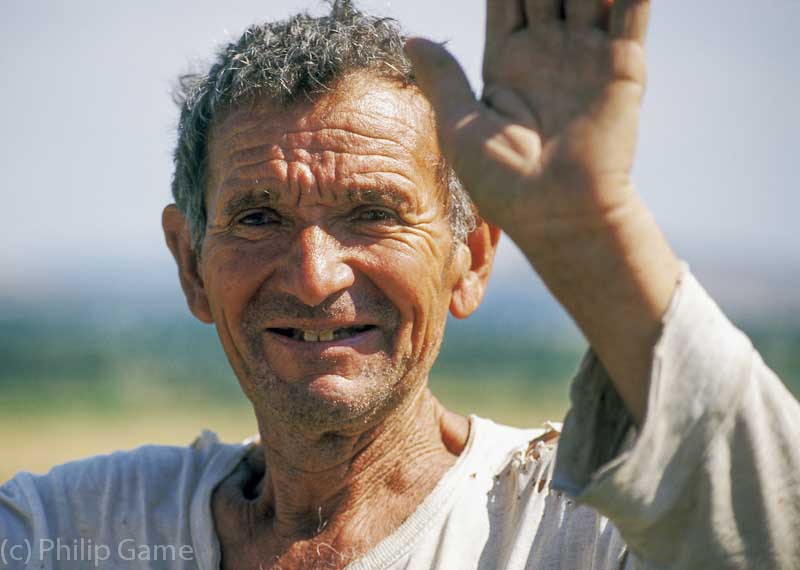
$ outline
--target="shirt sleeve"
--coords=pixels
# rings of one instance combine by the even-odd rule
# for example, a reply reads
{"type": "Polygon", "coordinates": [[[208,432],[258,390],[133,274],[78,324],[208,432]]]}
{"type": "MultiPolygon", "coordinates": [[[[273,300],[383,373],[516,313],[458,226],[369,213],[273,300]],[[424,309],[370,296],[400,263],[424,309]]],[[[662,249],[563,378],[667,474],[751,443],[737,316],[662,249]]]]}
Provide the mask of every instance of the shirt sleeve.
{"type": "Polygon", "coordinates": [[[66,570],[104,567],[115,568],[167,568],[171,570],[213,567],[207,563],[216,555],[210,505],[211,491],[241,458],[241,446],[222,445],[213,433],[205,432],[191,447],[169,446],[144,446],[134,450],[96,456],[56,466],[43,476],[22,472],[0,487],[0,570],[30,568],[49,570],[66,570]]]}
{"type": "Polygon", "coordinates": [[[600,361],[589,350],[572,385],[572,407],[567,416],[558,451],[553,487],[596,509],[617,525],[633,555],[627,567],[654,568],[793,568],[800,558],[800,429],[800,405],[755,351],[747,337],[731,324],[686,268],[665,317],[661,338],[655,347],[647,412],[641,430],[636,430],[600,361]]]}

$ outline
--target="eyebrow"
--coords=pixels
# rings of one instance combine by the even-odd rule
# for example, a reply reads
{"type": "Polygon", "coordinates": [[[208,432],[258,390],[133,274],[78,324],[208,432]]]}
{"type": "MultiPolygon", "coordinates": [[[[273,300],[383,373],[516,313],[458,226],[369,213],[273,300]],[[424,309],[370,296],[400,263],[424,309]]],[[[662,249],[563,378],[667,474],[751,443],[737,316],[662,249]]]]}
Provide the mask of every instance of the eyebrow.
{"type": "Polygon", "coordinates": [[[386,188],[373,188],[367,189],[349,188],[346,193],[348,201],[355,203],[379,203],[393,206],[397,208],[407,208],[411,206],[408,196],[403,192],[386,188]]]}
{"type": "Polygon", "coordinates": [[[272,191],[266,190],[261,190],[238,195],[230,199],[225,205],[223,211],[227,216],[231,216],[242,210],[250,208],[269,206],[274,205],[277,201],[276,197],[272,191]]]}
{"type": "MultiPolygon", "coordinates": [[[[400,209],[407,209],[411,207],[411,202],[405,192],[386,188],[348,188],[345,194],[347,201],[351,203],[371,203],[387,205],[400,209]]],[[[226,202],[223,211],[226,216],[232,216],[243,210],[260,207],[273,207],[279,202],[280,192],[273,189],[268,190],[252,191],[236,195],[226,202]]]]}

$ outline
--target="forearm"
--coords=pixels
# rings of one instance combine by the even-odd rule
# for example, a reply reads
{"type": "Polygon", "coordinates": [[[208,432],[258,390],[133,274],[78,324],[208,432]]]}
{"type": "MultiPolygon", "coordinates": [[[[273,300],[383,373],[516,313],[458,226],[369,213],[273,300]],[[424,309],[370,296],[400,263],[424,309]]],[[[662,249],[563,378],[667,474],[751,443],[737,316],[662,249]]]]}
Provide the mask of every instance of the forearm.
{"type": "Polygon", "coordinates": [[[644,419],[653,348],[660,335],[662,318],[674,293],[680,271],[680,264],[651,215],[635,195],[622,207],[617,208],[599,220],[574,218],[566,221],[555,221],[518,231],[510,236],[519,246],[550,290],[575,321],[608,371],[618,392],[635,421],[640,424],[644,419]]]}

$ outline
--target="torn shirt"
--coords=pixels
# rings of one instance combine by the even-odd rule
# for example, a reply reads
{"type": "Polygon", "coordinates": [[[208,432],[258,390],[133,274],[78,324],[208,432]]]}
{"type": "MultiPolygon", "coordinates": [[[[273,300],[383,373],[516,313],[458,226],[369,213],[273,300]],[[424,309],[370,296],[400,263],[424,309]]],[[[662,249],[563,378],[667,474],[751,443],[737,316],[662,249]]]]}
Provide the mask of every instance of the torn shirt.
{"type": "MultiPolygon", "coordinates": [[[[348,570],[556,569],[711,568],[793,568],[800,556],[800,446],[800,405],[761,360],[747,339],[725,317],[690,274],[686,271],[664,319],[663,333],[655,350],[646,419],[638,433],[598,359],[589,351],[572,385],[572,405],[557,445],[540,430],[520,430],[472,416],[469,439],[461,456],[409,518],[389,536],[348,564],[348,570]]],[[[252,442],[234,445],[220,443],[214,434],[205,431],[190,447],[149,446],[61,465],[42,477],[22,472],[0,488],[0,568],[217,568],[221,557],[210,509],[212,491],[244,457],[252,442]]],[[[342,566],[347,553],[325,551],[308,567],[342,566]]]]}

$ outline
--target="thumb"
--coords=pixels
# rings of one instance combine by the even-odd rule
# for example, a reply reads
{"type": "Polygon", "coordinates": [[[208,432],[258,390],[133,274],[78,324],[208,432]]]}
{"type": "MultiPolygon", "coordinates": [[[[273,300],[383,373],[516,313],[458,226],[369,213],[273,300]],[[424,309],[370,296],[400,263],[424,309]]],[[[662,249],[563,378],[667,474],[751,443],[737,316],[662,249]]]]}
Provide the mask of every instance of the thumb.
{"type": "Polygon", "coordinates": [[[440,44],[421,38],[409,38],[405,44],[405,51],[412,63],[418,86],[429,101],[435,112],[439,129],[442,135],[451,133],[465,122],[476,109],[476,101],[468,80],[462,68],[455,58],[440,44]]]}

